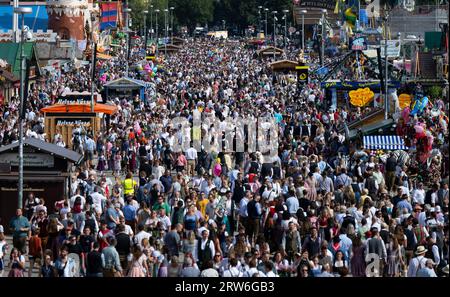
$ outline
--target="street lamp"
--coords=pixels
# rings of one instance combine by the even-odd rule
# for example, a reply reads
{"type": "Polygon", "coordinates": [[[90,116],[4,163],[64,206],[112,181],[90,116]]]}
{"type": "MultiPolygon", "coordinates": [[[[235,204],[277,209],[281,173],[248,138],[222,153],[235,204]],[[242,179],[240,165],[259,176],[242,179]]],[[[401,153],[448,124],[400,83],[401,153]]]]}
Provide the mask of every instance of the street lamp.
{"type": "Polygon", "coordinates": [[[284,47],[286,51],[287,39],[287,12],[288,14],[289,10],[283,10],[284,16],[284,22],[285,20],[284,29],[284,47]]]}
{"type": "Polygon", "coordinates": [[[261,9],[263,8],[262,6],[258,6],[258,35],[261,31],[261,9]]]}
{"type": "Polygon", "coordinates": [[[158,20],[158,15],[160,11],[161,10],[157,9],[155,11],[155,24],[156,28],[155,32],[156,36],[156,54],[158,54],[159,50],[158,51],[159,44],[158,27],[159,29],[158,20]]]}
{"type": "Polygon", "coordinates": [[[384,101],[385,113],[384,117],[386,121],[388,118],[389,105],[388,100],[388,45],[387,40],[388,36],[387,32],[389,17],[389,12],[385,7],[384,24],[385,32],[384,37],[385,45],[384,43],[385,49],[384,55],[385,57],[385,77],[384,84],[385,82],[384,88],[385,94],[384,101]]]}
{"type": "Polygon", "coordinates": [[[276,58],[276,53],[275,49],[276,45],[276,23],[277,19],[276,14],[279,12],[275,11],[272,11],[274,24],[273,37],[274,46],[273,53],[274,61],[276,58]]]}
{"type": "Polygon", "coordinates": [[[303,52],[304,50],[305,44],[304,46],[305,38],[304,23],[304,19],[306,12],[307,14],[307,10],[302,10],[300,11],[302,15],[302,48],[303,52]]]}
{"type": "Polygon", "coordinates": [[[165,35],[164,48],[164,52],[166,56],[167,54],[167,46],[168,30],[168,23],[167,19],[168,11],[169,11],[168,9],[164,9],[165,21],[165,35]]]}
{"type": "Polygon", "coordinates": [[[92,50],[91,63],[91,104],[90,106],[92,114],[94,111],[94,106],[95,102],[94,98],[95,84],[95,56],[96,46],[94,38],[94,23],[96,19],[94,14],[91,14],[91,46],[92,50]]]}
{"type": "Polygon", "coordinates": [[[126,60],[127,60],[125,64],[126,64],[126,77],[128,77],[129,69],[129,50],[130,52],[129,45],[129,12],[130,14],[132,10],[129,8],[125,8],[126,22],[126,28],[125,26],[126,34],[126,55],[126,60]]]}
{"type": "Polygon", "coordinates": [[[268,13],[269,9],[268,8],[264,8],[265,14],[265,34],[264,36],[266,40],[267,36],[267,33],[268,29],[267,31],[268,23],[268,13]]]}
{"type": "Polygon", "coordinates": [[[325,15],[327,14],[327,10],[326,9],[322,9],[321,12],[322,12],[322,16],[321,20],[322,24],[321,41],[321,58],[322,56],[321,62],[321,66],[325,65],[324,64],[324,57],[325,39],[325,15]]]}
{"type": "Polygon", "coordinates": [[[151,5],[150,6],[150,37],[152,41],[153,39],[153,7],[155,6],[151,5]]]}
{"type": "Polygon", "coordinates": [[[14,7],[14,13],[18,15],[19,13],[21,16],[22,25],[21,32],[21,39],[20,44],[21,52],[20,59],[21,57],[20,78],[20,98],[19,121],[19,173],[18,196],[18,208],[22,209],[23,205],[23,124],[24,116],[23,112],[24,108],[25,95],[24,93],[25,89],[24,82],[25,74],[24,72],[26,68],[25,65],[25,57],[24,50],[23,46],[25,41],[25,34],[24,15],[32,13],[32,8],[28,7],[14,7]]]}
{"type": "Polygon", "coordinates": [[[226,28],[226,21],[224,20],[222,20],[223,28],[224,32],[226,28]]]}
{"type": "Polygon", "coordinates": [[[174,24],[174,9],[176,9],[172,6],[171,8],[170,6],[171,15],[171,19],[170,17],[171,23],[171,42],[173,45],[174,24]]]}
{"type": "Polygon", "coordinates": [[[148,10],[145,10],[143,11],[144,15],[144,48],[146,51],[147,47],[147,21],[146,23],[147,19],[146,19],[148,12],[148,10]]]}

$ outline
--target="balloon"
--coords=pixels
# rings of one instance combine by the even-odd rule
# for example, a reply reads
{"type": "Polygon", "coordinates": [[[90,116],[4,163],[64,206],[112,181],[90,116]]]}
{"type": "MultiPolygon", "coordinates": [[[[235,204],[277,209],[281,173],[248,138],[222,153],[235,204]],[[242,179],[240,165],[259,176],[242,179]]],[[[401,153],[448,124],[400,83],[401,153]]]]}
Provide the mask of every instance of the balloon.
{"type": "Polygon", "coordinates": [[[147,63],[144,67],[145,70],[147,71],[151,69],[151,66],[148,64],[147,63]]]}
{"type": "Polygon", "coordinates": [[[157,67],[154,67],[153,69],[153,73],[154,71],[156,73],[157,71],[157,67]]]}
{"type": "Polygon", "coordinates": [[[345,15],[345,19],[347,24],[350,25],[351,28],[354,28],[356,22],[357,16],[352,12],[352,8],[347,8],[344,13],[345,15]]]}
{"type": "Polygon", "coordinates": [[[155,77],[156,74],[153,72],[149,75],[151,75],[151,77],[155,77]]]}
{"type": "Polygon", "coordinates": [[[424,127],[420,125],[415,125],[414,127],[416,134],[420,135],[424,133],[424,127]]]}
{"type": "Polygon", "coordinates": [[[412,108],[411,115],[415,115],[422,112],[427,105],[429,100],[428,101],[428,96],[427,98],[426,96],[421,99],[419,99],[417,98],[414,103],[412,108]]]}
{"type": "Polygon", "coordinates": [[[408,105],[407,107],[406,107],[402,110],[401,115],[405,123],[407,123],[409,120],[409,116],[411,111],[408,105]]]}

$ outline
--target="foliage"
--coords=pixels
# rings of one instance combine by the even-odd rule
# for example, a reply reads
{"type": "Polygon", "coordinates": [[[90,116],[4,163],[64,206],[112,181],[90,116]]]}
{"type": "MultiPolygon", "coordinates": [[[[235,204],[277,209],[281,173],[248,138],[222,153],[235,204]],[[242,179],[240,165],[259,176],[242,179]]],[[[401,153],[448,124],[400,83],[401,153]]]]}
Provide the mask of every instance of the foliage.
{"type": "Polygon", "coordinates": [[[433,99],[433,100],[441,97],[442,95],[442,87],[438,86],[431,86],[428,90],[429,97],[433,99]]]}

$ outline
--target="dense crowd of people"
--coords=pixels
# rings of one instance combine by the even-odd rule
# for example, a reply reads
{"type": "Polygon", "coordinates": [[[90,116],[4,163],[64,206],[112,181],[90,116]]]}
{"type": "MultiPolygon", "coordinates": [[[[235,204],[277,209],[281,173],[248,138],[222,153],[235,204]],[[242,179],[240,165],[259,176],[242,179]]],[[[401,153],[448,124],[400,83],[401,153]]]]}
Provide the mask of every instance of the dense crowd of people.
{"type": "MultiPolygon", "coordinates": [[[[300,87],[271,72],[270,60],[258,58],[255,49],[247,46],[245,40],[222,41],[202,39],[191,41],[177,52],[155,62],[148,62],[154,76],[134,65],[140,61],[138,47],[131,51],[130,77],[151,82],[145,98],[106,98],[118,107],[117,113],[105,119],[104,130],[96,134],[81,127],[75,130],[72,149],[82,153],[84,160],[71,176],[69,195],[54,205],[45,205],[45,192],[41,198],[29,193],[23,210],[19,209],[11,222],[4,222],[0,234],[0,274],[9,266],[9,276],[31,276],[36,265],[41,277],[106,276],[153,277],[255,277],[342,277],[346,276],[429,277],[448,275],[449,240],[448,235],[449,174],[447,121],[440,116],[449,110],[445,97],[413,117],[403,117],[397,132],[409,138],[411,147],[419,146],[417,151],[372,151],[364,149],[360,136],[351,141],[344,126],[374,108],[359,109],[347,106],[332,109],[317,79],[312,76],[310,83],[300,87]],[[255,121],[264,116],[276,118],[278,139],[275,157],[269,159],[262,152],[235,152],[237,137],[230,144],[218,133],[223,127],[202,125],[199,131],[184,130],[172,120],[183,117],[192,123],[194,110],[201,111],[202,123],[208,118],[217,118],[225,127],[240,117],[255,121]],[[193,141],[200,136],[210,135],[209,142],[220,140],[230,149],[226,151],[190,147],[181,153],[175,150],[177,143],[193,141]],[[13,245],[8,251],[3,228],[12,231],[13,245]],[[427,140],[415,137],[428,129],[427,140]],[[419,145],[431,138],[431,144],[419,145]],[[424,128],[419,132],[414,128],[419,125],[424,128]]],[[[46,139],[40,108],[50,104],[63,92],[87,89],[90,84],[87,67],[54,76],[34,86],[27,110],[25,136],[46,139]]],[[[0,140],[3,145],[18,140],[18,101],[12,98],[7,106],[1,107],[0,140]]],[[[124,75],[125,49],[119,48],[114,60],[98,62],[98,89],[105,82],[124,75]]],[[[56,144],[67,148],[60,134],[52,138],[56,144]]],[[[241,139],[253,135],[246,127],[241,139]]]]}

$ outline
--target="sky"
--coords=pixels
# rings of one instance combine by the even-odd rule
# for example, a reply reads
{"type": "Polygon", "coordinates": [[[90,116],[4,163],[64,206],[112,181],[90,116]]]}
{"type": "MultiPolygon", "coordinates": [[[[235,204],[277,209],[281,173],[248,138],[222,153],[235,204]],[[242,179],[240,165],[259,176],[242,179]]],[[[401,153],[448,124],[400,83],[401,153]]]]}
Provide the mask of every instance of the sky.
{"type": "MultiPolygon", "coordinates": [[[[25,25],[31,28],[35,31],[40,30],[47,30],[48,20],[48,16],[45,5],[27,5],[27,7],[32,7],[33,13],[25,16],[25,25]]],[[[0,5],[0,30],[6,31],[12,29],[12,24],[13,6],[6,6],[0,5]]],[[[19,28],[21,23],[21,19],[19,16],[19,28]]]]}

